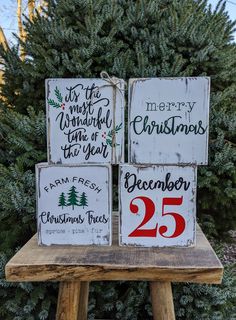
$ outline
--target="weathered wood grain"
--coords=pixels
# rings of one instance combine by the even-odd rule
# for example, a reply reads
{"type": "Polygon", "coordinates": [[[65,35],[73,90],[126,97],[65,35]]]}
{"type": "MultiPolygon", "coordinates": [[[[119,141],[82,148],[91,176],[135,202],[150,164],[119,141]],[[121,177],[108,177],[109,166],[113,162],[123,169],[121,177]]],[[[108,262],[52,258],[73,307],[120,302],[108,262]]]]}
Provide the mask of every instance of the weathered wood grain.
{"type": "Polygon", "coordinates": [[[81,282],[77,281],[73,281],[75,282],[61,282],[60,284],[58,298],[57,311],[56,316],[56,320],[68,320],[77,319],[78,311],[81,306],[80,305],[80,298],[81,282]]]}
{"type": "Polygon", "coordinates": [[[89,282],[81,282],[80,297],[79,304],[80,308],[79,306],[78,316],[78,320],[87,320],[88,303],[89,293],[89,282]]]}
{"type": "Polygon", "coordinates": [[[153,319],[156,320],[175,320],[175,315],[174,308],[172,291],[171,284],[170,282],[150,282],[150,290],[152,303],[153,319]]]}
{"type": "Polygon", "coordinates": [[[117,223],[117,215],[113,220],[113,226],[114,230],[113,243],[112,247],[82,246],[56,246],[46,247],[38,246],[36,236],[35,236],[10,260],[6,266],[6,280],[11,281],[67,281],[72,279],[83,281],[118,280],[137,280],[178,282],[213,283],[221,283],[223,271],[223,267],[203,233],[199,227],[197,227],[197,234],[196,247],[192,248],[154,248],[122,247],[118,246],[117,223]]]}

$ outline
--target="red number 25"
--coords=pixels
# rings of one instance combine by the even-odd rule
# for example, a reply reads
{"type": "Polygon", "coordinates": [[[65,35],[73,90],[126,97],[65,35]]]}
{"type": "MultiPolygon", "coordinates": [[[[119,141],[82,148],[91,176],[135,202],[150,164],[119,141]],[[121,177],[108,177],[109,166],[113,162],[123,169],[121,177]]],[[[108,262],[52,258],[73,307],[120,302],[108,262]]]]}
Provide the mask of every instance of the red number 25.
{"type": "MultiPolygon", "coordinates": [[[[138,199],[143,201],[145,208],[145,214],[143,219],[140,225],[133,231],[129,235],[129,237],[156,237],[158,230],[158,224],[156,224],[155,228],[151,229],[139,229],[142,227],[152,218],[155,213],[155,204],[149,197],[140,196],[133,199],[130,204],[130,210],[133,214],[137,214],[139,211],[139,207],[135,204],[133,202],[138,199]]],[[[180,214],[173,212],[165,212],[165,206],[170,205],[176,206],[180,206],[183,201],[183,197],[174,198],[166,197],[162,199],[162,217],[167,216],[172,216],[175,221],[175,229],[174,233],[170,236],[164,236],[168,229],[166,225],[159,226],[159,233],[162,237],[169,238],[175,238],[181,235],[185,229],[185,224],[186,226],[185,220],[180,214]]]]}

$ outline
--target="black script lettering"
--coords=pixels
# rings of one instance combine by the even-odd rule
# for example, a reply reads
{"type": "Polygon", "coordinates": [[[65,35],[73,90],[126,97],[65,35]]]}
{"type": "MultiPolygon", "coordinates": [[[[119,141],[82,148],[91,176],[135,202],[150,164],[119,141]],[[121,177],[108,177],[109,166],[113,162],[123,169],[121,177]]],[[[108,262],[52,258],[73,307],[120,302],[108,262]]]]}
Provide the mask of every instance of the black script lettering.
{"type": "Polygon", "coordinates": [[[149,121],[149,116],[145,116],[143,119],[143,117],[138,115],[134,119],[134,120],[130,122],[130,124],[133,128],[135,134],[140,135],[143,133],[147,133],[149,135],[154,134],[152,133],[159,134],[170,134],[175,135],[180,132],[183,132],[186,136],[190,133],[202,135],[206,133],[207,127],[207,126],[204,128],[200,119],[197,124],[181,124],[183,123],[178,124],[176,123],[177,121],[182,119],[182,117],[180,116],[173,116],[164,121],[165,122],[158,123],[154,120],[149,121]]]}
{"type": "Polygon", "coordinates": [[[104,158],[107,158],[108,154],[109,154],[107,150],[107,145],[102,142],[102,145],[97,147],[91,145],[91,143],[88,144],[83,146],[83,152],[85,155],[85,160],[89,160],[91,156],[93,156],[97,154],[102,154],[104,158]]]}
{"type": "Polygon", "coordinates": [[[92,102],[90,101],[85,101],[81,104],[83,105],[70,105],[69,107],[69,111],[71,115],[74,113],[85,115],[86,115],[87,112],[89,115],[93,115],[94,111],[92,104],[92,102]]]}
{"type": "Polygon", "coordinates": [[[68,145],[66,145],[61,147],[61,151],[62,149],[64,153],[64,158],[67,159],[73,157],[77,157],[79,154],[81,146],[80,144],[76,143],[76,144],[66,146],[68,145]]]}
{"type": "Polygon", "coordinates": [[[75,88],[76,90],[79,86],[82,90],[83,89],[83,85],[82,84],[78,84],[73,87],[67,88],[65,89],[69,91],[69,92],[70,93],[66,94],[65,99],[66,102],[73,102],[73,101],[77,102],[80,95],[80,93],[76,93],[75,88]]]}
{"type": "Polygon", "coordinates": [[[81,224],[84,222],[85,218],[82,218],[80,214],[76,217],[71,217],[69,213],[65,213],[58,215],[54,215],[50,213],[52,212],[47,212],[43,211],[39,216],[40,222],[44,224],[48,224],[46,223],[53,224],[65,224],[69,223],[74,224],[74,223],[81,224]]]}
{"type": "Polygon", "coordinates": [[[167,173],[164,180],[159,180],[153,181],[152,179],[147,181],[141,179],[137,179],[137,178],[136,174],[128,172],[125,174],[124,181],[124,186],[128,193],[132,193],[135,189],[142,190],[151,190],[160,189],[163,191],[167,191],[165,190],[171,191],[175,189],[175,190],[179,190],[182,188],[186,191],[188,190],[190,186],[190,182],[184,181],[183,177],[179,177],[179,179],[175,181],[171,181],[171,173],[167,173]]]}
{"type": "Polygon", "coordinates": [[[87,126],[87,127],[91,126],[96,127],[99,129],[101,129],[102,124],[105,124],[107,128],[110,128],[112,124],[112,119],[110,119],[110,110],[107,110],[105,116],[102,116],[102,114],[103,110],[101,106],[98,110],[98,111],[96,116],[89,116],[88,112],[86,112],[86,115],[83,119],[79,116],[75,116],[62,112],[59,113],[56,118],[56,121],[59,121],[59,127],[61,131],[63,131],[71,126],[74,127],[87,126]]]}
{"type": "Polygon", "coordinates": [[[105,214],[101,215],[102,216],[94,215],[94,211],[90,210],[86,212],[88,220],[88,223],[89,225],[94,224],[100,223],[105,224],[107,223],[109,218],[107,218],[105,214]]]}
{"type": "Polygon", "coordinates": [[[107,98],[102,98],[96,101],[93,101],[93,105],[94,105],[102,101],[103,101],[103,106],[106,107],[110,104],[110,100],[107,98]]]}
{"type": "Polygon", "coordinates": [[[86,133],[85,135],[86,129],[84,128],[77,128],[73,130],[71,130],[70,128],[68,132],[64,132],[64,133],[67,137],[69,143],[81,141],[88,141],[88,137],[86,133]]]}
{"type": "Polygon", "coordinates": [[[85,97],[88,101],[89,100],[93,97],[96,98],[100,98],[101,95],[99,91],[97,85],[96,87],[94,82],[91,87],[87,86],[85,90],[85,97]]]}

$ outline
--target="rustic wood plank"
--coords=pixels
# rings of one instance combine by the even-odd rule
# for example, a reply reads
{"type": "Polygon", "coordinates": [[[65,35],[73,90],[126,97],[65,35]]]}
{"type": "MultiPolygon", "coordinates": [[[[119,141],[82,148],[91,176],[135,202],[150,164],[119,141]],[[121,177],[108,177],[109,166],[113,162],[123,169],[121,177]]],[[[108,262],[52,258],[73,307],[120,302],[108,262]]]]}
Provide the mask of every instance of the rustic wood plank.
{"type": "Polygon", "coordinates": [[[77,320],[78,318],[78,311],[80,307],[80,300],[81,282],[77,281],[73,282],[61,282],[60,284],[58,298],[57,311],[56,316],[56,320],[77,320]]]}
{"type": "Polygon", "coordinates": [[[88,303],[89,293],[89,282],[81,282],[81,288],[80,293],[79,306],[78,316],[78,320],[87,320],[88,303]]]}
{"type": "Polygon", "coordinates": [[[83,246],[56,246],[46,247],[37,245],[36,235],[10,260],[6,266],[6,277],[8,281],[64,281],[74,279],[82,281],[121,280],[137,280],[178,282],[213,283],[221,283],[223,271],[223,267],[216,255],[214,251],[199,227],[197,227],[197,235],[196,246],[192,248],[160,248],[122,247],[118,246],[117,223],[116,215],[113,224],[114,230],[113,243],[112,247],[83,246]]]}
{"type": "Polygon", "coordinates": [[[150,290],[152,303],[153,317],[154,320],[175,320],[175,315],[174,308],[172,291],[171,284],[170,282],[150,282],[150,290]]]}

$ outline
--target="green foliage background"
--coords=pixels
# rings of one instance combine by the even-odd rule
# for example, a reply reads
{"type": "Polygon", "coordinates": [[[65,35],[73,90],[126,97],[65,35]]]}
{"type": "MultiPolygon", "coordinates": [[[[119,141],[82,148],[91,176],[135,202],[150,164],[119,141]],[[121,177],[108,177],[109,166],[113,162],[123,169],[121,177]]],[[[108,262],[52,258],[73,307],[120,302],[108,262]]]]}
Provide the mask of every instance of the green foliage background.
{"type": "MultiPolygon", "coordinates": [[[[0,204],[0,241],[1,245],[0,266],[1,279],[0,284],[0,319],[6,320],[55,319],[56,286],[49,284],[9,284],[4,281],[4,267],[6,262],[20,246],[24,244],[36,230],[35,211],[35,185],[34,164],[46,160],[46,141],[44,89],[44,78],[61,77],[99,77],[102,70],[121,78],[173,76],[211,76],[211,88],[210,133],[209,146],[209,166],[200,168],[198,176],[198,218],[205,222],[205,216],[211,216],[215,223],[215,229],[219,237],[223,237],[223,232],[235,228],[236,218],[236,44],[231,42],[235,24],[231,22],[225,10],[224,0],[220,2],[216,10],[212,11],[204,0],[76,0],[49,1],[48,13],[36,17],[34,23],[26,23],[27,39],[23,45],[27,54],[25,61],[20,61],[17,48],[13,48],[6,52],[1,48],[0,53],[4,61],[5,71],[5,83],[2,88],[0,119],[0,187],[1,191],[0,204]]],[[[235,281],[231,270],[226,270],[223,286],[204,286],[185,284],[174,286],[177,319],[233,319],[235,312],[232,301],[235,297],[235,281]]],[[[147,283],[119,283],[96,283],[91,287],[90,304],[90,318],[108,316],[114,319],[151,319],[151,311],[147,283]]],[[[117,199],[116,190],[113,198],[117,199]]]]}

